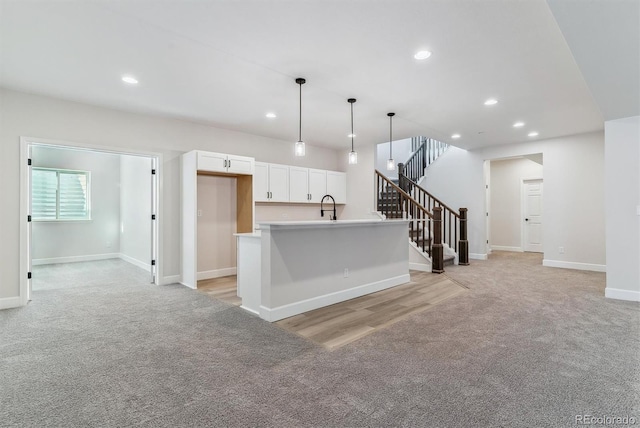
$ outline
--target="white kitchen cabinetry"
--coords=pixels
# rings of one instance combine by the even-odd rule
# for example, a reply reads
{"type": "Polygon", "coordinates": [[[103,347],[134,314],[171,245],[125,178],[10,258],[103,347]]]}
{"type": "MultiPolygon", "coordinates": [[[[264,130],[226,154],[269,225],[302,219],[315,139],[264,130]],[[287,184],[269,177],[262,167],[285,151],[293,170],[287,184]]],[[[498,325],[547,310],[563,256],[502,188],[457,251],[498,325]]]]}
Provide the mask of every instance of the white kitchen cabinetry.
{"type": "Polygon", "coordinates": [[[322,170],[290,166],[289,170],[290,172],[290,184],[289,201],[299,203],[320,203],[321,199],[326,193],[326,175],[327,171],[322,170]]]}
{"type": "Polygon", "coordinates": [[[323,196],[327,194],[327,170],[309,169],[309,202],[314,203],[320,203],[323,196]]]}
{"type": "Polygon", "coordinates": [[[254,158],[233,155],[210,152],[198,151],[197,154],[197,170],[207,172],[217,172],[233,174],[239,174],[252,175],[254,171],[254,158]]]}
{"type": "Polygon", "coordinates": [[[326,194],[330,194],[334,197],[336,204],[346,204],[347,197],[346,192],[346,173],[342,172],[332,171],[326,171],[326,194]]]}
{"type": "Polygon", "coordinates": [[[308,168],[290,166],[289,171],[290,172],[289,179],[290,188],[289,195],[289,201],[294,203],[299,202],[309,202],[309,172],[308,168]]]}
{"type": "MultiPolygon", "coordinates": [[[[182,191],[181,205],[182,241],[181,256],[182,272],[181,283],[191,288],[197,288],[198,272],[197,268],[198,252],[197,242],[198,236],[198,175],[223,176],[235,179],[236,183],[236,233],[252,233],[254,228],[253,174],[254,168],[254,159],[246,157],[194,150],[182,155],[181,185],[182,191]]],[[[219,200],[219,204],[227,204],[231,201],[219,200]]]]}
{"type": "Polygon", "coordinates": [[[259,202],[289,202],[289,166],[285,165],[262,163],[264,162],[256,162],[254,176],[254,201],[259,202]]]}

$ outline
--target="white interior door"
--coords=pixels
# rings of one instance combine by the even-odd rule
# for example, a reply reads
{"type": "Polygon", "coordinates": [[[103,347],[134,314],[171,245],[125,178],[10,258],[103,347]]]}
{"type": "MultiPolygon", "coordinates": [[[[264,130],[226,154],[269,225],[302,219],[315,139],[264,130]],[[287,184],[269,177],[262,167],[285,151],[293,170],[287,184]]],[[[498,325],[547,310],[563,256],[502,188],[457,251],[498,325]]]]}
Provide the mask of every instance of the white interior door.
{"type": "Polygon", "coordinates": [[[533,180],[523,180],[523,194],[524,234],[524,251],[531,252],[543,252],[543,184],[542,178],[533,180]]]}

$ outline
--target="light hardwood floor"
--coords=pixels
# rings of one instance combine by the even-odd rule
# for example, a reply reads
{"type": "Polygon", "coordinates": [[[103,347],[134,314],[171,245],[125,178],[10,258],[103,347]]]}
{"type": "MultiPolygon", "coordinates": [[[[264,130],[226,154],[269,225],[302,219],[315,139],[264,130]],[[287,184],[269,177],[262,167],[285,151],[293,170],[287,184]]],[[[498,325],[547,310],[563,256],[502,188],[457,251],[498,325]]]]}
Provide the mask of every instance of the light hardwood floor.
{"type": "MultiPolygon", "coordinates": [[[[411,282],[385,290],[308,312],[275,322],[276,325],[324,346],[329,349],[335,349],[388,326],[410,315],[426,310],[443,301],[465,292],[467,289],[444,275],[439,275],[425,272],[411,271],[411,282]]],[[[236,294],[236,276],[198,281],[198,290],[218,299],[239,306],[241,301],[236,294]]]]}
{"type": "Polygon", "coordinates": [[[204,280],[199,280],[197,283],[197,290],[217,299],[237,306],[241,306],[241,298],[237,296],[237,279],[236,275],[204,280]]]}

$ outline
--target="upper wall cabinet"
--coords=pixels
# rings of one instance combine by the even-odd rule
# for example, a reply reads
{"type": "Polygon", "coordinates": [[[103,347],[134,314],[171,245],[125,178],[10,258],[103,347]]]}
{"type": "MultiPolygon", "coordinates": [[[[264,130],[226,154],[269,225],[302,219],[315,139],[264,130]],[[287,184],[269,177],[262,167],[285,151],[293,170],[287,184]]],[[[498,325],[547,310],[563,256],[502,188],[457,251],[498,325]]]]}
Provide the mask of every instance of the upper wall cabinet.
{"type": "Polygon", "coordinates": [[[337,204],[346,204],[346,173],[342,172],[314,169],[290,166],[289,169],[290,174],[289,179],[289,201],[297,203],[320,203],[323,196],[327,194],[333,196],[337,204]]]}
{"type": "Polygon", "coordinates": [[[321,199],[326,193],[326,175],[327,171],[322,170],[290,166],[290,202],[307,203],[320,203],[321,199]]]}
{"type": "Polygon", "coordinates": [[[197,167],[198,171],[218,172],[224,173],[246,175],[252,175],[254,172],[254,158],[225,154],[202,151],[198,151],[197,162],[197,167]]]}
{"type": "Polygon", "coordinates": [[[326,171],[326,193],[333,196],[337,204],[346,204],[347,199],[346,190],[346,173],[342,172],[330,171],[326,171]]]}
{"type": "Polygon", "coordinates": [[[264,162],[255,162],[254,183],[254,201],[259,202],[289,202],[289,166],[285,165],[262,163],[264,162]]]}

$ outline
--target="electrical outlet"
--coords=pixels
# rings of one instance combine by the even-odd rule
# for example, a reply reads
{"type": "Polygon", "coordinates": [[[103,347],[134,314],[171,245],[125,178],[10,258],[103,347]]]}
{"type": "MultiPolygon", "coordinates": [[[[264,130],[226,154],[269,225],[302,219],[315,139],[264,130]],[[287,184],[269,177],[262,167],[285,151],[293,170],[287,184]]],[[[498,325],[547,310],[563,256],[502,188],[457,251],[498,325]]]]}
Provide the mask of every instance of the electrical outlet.
{"type": "Polygon", "coordinates": [[[565,250],[564,251],[564,247],[559,247],[558,252],[560,254],[564,254],[565,250]]]}
{"type": "Polygon", "coordinates": [[[200,217],[204,214],[203,213],[202,210],[198,209],[200,210],[197,210],[197,216],[200,217]]]}
{"type": "Polygon", "coordinates": [[[350,269],[346,268],[344,270],[344,278],[348,278],[349,276],[349,270],[350,269]]]}

